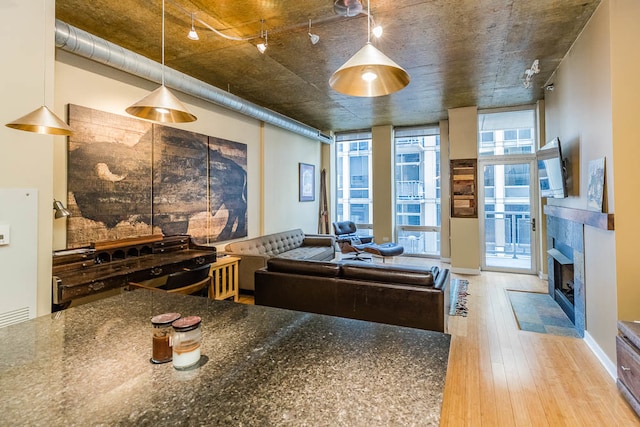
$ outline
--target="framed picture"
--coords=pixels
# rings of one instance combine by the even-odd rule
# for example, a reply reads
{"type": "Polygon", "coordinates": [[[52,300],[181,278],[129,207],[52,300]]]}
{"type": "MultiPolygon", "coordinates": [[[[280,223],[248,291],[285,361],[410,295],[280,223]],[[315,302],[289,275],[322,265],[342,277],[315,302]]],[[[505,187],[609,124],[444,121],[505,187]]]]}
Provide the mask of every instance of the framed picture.
{"type": "Polygon", "coordinates": [[[299,163],[299,201],[303,202],[315,200],[315,166],[310,164],[299,163]]]}
{"type": "Polygon", "coordinates": [[[589,161],[588,176],[587,209],[592,211],[601,212],[603,211],[604,181],[605,181],[605,157],[589,161]]]}

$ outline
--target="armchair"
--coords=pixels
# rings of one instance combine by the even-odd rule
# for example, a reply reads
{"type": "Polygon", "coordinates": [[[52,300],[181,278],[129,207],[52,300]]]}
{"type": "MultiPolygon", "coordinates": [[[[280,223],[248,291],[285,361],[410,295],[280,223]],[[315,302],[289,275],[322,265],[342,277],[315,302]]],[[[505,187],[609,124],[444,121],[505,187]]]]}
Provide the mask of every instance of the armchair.
{"type": "Polygon", "coordinates": [[[356,260],[369,260],[371,255],[382,257],[384,263],[387,257],[392,257],[404,253],[404,247],[396,243],[389,242],[381,244],[375,244],[373,236],[359,236],[357,233],[357,226],[351,221],[344,221],[340,222],[333,222],[333,227],[337,242],[343,254],[356,253],[349,259],[356,260]],[[362,256],[366,253],[371,254],[366,258],[362,256]]]}
{"type": "Polygon", "coordinates": [[[353,221],[340,221],[332,223],[337,244],[343,254],[355,254],[349,259],[358,260],[366,260],[370,258],[361,256],[365,253],[365,247],[373,244],[374,238],[373,236],[362,236],[357,234],[357,227],[353,221]]]}

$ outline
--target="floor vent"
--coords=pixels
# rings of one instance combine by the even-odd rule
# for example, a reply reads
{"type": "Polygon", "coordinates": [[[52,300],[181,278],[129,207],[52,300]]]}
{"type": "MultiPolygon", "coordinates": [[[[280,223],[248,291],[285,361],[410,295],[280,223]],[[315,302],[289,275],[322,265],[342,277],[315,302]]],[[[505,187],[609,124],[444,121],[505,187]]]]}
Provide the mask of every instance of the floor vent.
{"type": "Polygon", "coordinates": [[[29,320],[29,307],[24,307],[22,308],[3,313],[0,313],[0,328],[19,323],[24,321],[29,320]]]}

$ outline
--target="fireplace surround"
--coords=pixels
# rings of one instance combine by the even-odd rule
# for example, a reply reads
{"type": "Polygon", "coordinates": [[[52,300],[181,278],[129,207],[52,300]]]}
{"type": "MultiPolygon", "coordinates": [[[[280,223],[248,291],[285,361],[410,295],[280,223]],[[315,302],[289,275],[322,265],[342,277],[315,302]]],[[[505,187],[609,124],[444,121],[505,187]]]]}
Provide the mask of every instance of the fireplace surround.
{"type": "Polygon", "coordinates": [[[546,205],[543,210],[546,215],[547,232],[548,292],[554,298],[572,321],[580,337],[584,337],[586,321],[584,234],[584,226],[590,226],[606,230],[614,230],[614,215],[609,213],[603,213],[552,205],[546,205]]]}
{"type": "Polygon", "coordinates": [[[553,216],[547,215],[548,290],[550,294],[574,324],[580,337],[584,337],[585,325],[585,308],[586,304],[585,295],[584,268],[584,224],[553,216]]]}

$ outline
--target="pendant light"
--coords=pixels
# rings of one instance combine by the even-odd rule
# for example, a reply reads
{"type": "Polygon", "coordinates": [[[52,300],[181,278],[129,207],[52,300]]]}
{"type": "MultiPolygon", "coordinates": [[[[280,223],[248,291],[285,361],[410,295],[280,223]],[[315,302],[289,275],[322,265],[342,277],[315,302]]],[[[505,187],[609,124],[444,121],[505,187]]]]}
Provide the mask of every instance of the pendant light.
{"type": "Polygon", "coordinates": [[[329,81],[330,86],[336,91],[350,96],[373,97],[387,95],[400,90],[407,86],[411,78],[405,70],[381,52],[370,43],[370,5],[368,1],[367,34],[367,44],[363,47],[335,72],[331,77],[329,81]]]}
{"type": "Polygon", "coordinates": [[[196,116],[190,113],[182,103],[165,85],[165,51],[165,1],[162,1],[162,83],[160,87],[136,103],[126,109],[127,113],[140,118],[165,123],[172,123],[191,122],[197,120],[196,116]]]}
{"type": "MultiPolygon", "coordinates": [[[[19,130],[42,134],[57,135],[71,135],[73,131],[65,122],[58,117],[45,105],[46,93],[46,38],[47,30],[45,24],[43,34],[43,44],[44,48],[43,55],[43,105],[30,113],[16,120],[6,124],[7,127],[19,130]]],[[[43,18],[46,24],[46,1],[43,0],[43,18]]]]}

